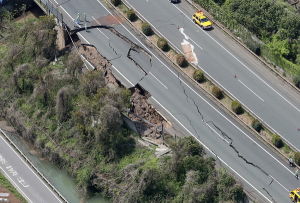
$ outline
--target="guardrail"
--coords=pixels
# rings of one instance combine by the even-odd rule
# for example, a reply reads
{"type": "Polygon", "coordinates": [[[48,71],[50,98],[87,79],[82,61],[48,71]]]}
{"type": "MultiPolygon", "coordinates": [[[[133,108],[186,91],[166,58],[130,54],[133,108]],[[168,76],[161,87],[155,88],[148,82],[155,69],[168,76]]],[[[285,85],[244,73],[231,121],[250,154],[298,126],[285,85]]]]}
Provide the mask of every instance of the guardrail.
{"type": "Polygon", "coordinates": [[[51,14],[55,16],[58,20],[59,22],[63,23],[63,17],[62,13],[60,13],[57,7],[59,6],[57,5],[56,7],[51,1],[47,0],[34,0],[34,1],[45,13],[49,15],[51,14]]]}
{"type": "Polygon", "coordinates": [[[25,155],[13,142],[5,132],[0,128],[0,133],[2,133],[4,137],[9,143],[22,157],[26,162],[39,176],[42,180],[42,181],[46,182],[48,186],[49,186],[52,191],[54,191],[57,196],[63,201],[67,203],[69,202],[59,193],[59,192],[46,178],[33,164],[25,155]]]}
{"type": "MultiPolygon", "coordinates": [[[[281,153],[279,149],[278,149],[254,130],[243,121],[231,110],[225,107],[221,102],[217,101],[215,102],[221,105],[221,106],[229,111],[231,115],[239,121],[248,128],[251,132],[255,133],[256,137],[260,139],[262,141],[269,146],[271,146],[271,149],[278,153],[286,160],[289,158],[282,153],[281,153]]],[[[237,98],[228,91],[220,86],[218,82],[207,74],[205,74],[205,77],[213,84],[218,87],[232,100],[237,100],[237,98]]],[[[270,126],[266,125],[264,121],[257,117],[255,113],[250,110],[247,106],[242,103],[241,103],[243,107],[249,114],[251,116],[261,122],[267,130],[275,134],[277,134],[270,126]]],[[[283,136],[280,136],[289,147],[294,151],[299,151],[291,145],[283,136]]],[[[147,22],[147,20],[137,12],[136,11],[136,14],[143,22],[147,22]]],[[[161,37],[162,37],[159,31],[154,27],[152,27],[152,28],[156,34],[157,35],[161,37]]],[[[133,26],[134,26],[127,18],[123,13],[121,13],[122,17],[124,17],[129,24],[133,26]]],[[[165,40],[167,40],[169,45],[172,49],[176,50],[176,49],[168,39],[165,40]]],[[[124,1],[121,2],[127,7],[133,9],[133,8],[124,1]]],[[[151,44],[155,47],[161,52],[157,45],[150,41],[150,45],[151,44]]],[[[190,80],[194,81],[194,79],[187,75],[187,76],[190,80]]],[[[147,39],[147,35],[146,37],[140,30],[139,32],[147,39]]],[[[196,69],[198,69],[197,67],[192,64],[189,64],[196,69]]],[[[212,93],[208,93],[213,99],[216,98],[210,94],[212,93]]],[[[204,73],[206,73],[203,68],[199,66],[200,69],[204,71],[204,73]]],[[[112,4],[108,1],[111,6],[115,8],[112,4]]],[[[196,85],[199,87],[202,89],[201,85],[196,85]]],[[[179,70],[185,74],[181,69],[179,70]]],[[[176,66],[177,68],[177,64],[173,63],[176,66]]],[[[189,1],[191,0],[186,0],[189,1]]]]}
{"type": "Polygon", "coordinates": [[[240,40],[228,29],[218,21],[207,11],[198,4],[197,4],[192,0],[184,0],[190,5],[197,10],[199,10],[204,11],[205,15],[206,15],[213,21],[214,25],[215,25],[219,28],[245,49],[257,59],[270,70],[278,77],[285,82],[291,87],[298,93],[300,93],[300,89],[296,87],[293,83],[286,78],[275,68],[266,61],[261,57],[256,54],[250,49],[240,40]]]}

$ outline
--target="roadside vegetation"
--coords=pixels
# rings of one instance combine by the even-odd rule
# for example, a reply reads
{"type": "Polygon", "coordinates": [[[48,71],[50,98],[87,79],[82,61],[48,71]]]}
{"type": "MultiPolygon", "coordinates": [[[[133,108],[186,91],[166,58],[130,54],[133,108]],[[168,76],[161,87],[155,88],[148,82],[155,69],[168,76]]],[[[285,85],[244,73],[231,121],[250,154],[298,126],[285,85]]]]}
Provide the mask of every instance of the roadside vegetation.
{"type": "Polygon", "coordinates": [[[79,189],[85,196],[99,191],[116,202],[219,202],[228,201],[239,202],[246,198],[242,188],[224,169],[216,169],[214,160],[206,156],[202,147],[191,137],[174,140],[170,139],[168,143],[173,152],[169,155],[159,158],[154,155],[155,147],[146,148],[138,144],[139,136],[127,128],[121,116],[131,107],[130,99],[131,95],[130,90],[120,87],[112,88],[106,85],[103,71],[82,72],[83,64],[75,49],[68,49],[58,53],[55,46],[56,32],[53,30],[55,23],[52,17],[44,16],[37,19],[29,19],[21,23],[14,22],[11,13],[7,12],[1,16],[0,61],[0,116],[7,119],[27,141],[31,142],[42,155],[60,167],[66,169],[75,179],[79,189]],[[58,60],[54,60],[56,55],[58,60]]]}
{"type": "Polygon", "coordinates": [[[262,56],[284,70],[290,78],[292,78],[296,86],[300,87],[300,22],[300,16],[295,9],[288,4],[280,1],[264,0],[193,0],[209,12],[219,21],[232,31],[236,35],[241,38],[244,43],[253,51],[258,55],[262,56]]]}
{"type": "MultiPolygon", "coordinates": [[[[253,133],[256,133],[257,137],[261,139],[287,158],[296,158],[297,152],[290,148],[282,139],[279,135],[274,134],[274,132],[266,126],[265,126],[252,114],[247,109],[243,107],[241,103],[237,101],[227,92],[221,89],[219,85],[208,76],[203,73],[203,71],[198,69],[194,66],[188,62],[185,56],[176,52],[172,46],[168,45],[169,47],[168,51],[163,51],[163,54],[170,59],[173,63],[178,65],[183,73],[188,77],[198,83],[201,88],[209,94],[219,100],[220,104],[230,112],[234,114],[238,119],[251,129],[254,129],[253,133]]],[[[144,29],[145,25],[149,28],[151,28],[149,24],[138,18],[138,15],[136,21],[132,25],[138,30],[142,32],[146,35],[148,40],[155,46],[161,50],[160,42],[162,38],[161,38],[160,34],[154,31],[149,36],[145,33],[144,29]]],[[[129,8],[124,4],[120,1],[116,8],[126,17],[129,17],[125,14],[129,11],[134,12],[133,8],[129,8]]],[[[259,40],[254,42],[257,46],[258,50],[257,54],[260,54],[262,44],[259,40]]],[[[224,4],[226,0],[216,0],[217,4],[213,2],[216,6],[224,4]]],[[[212,0],[205,1],[199,0],[199,2],[206,2],[209,6],[212,2],[212,0]]],[[[294,81],[300,81],[300,77],[294,75],[294,81]]],[[[250,34],[250,32],[245,29],[241,29],[246,33],[250,34]]],[[[253,40],[253,37],[250,38],[253,40]]]]}
{"type": "Polygon", "coordinates": [[[0,186],[1,190],[5,189],[9,191],[9,193],[13,194],[21,203],[25,203],[27,202],[26,200],[16,189],[6,178],[5,176],[1,174],[1,171],[0,173],[0,186]]]}

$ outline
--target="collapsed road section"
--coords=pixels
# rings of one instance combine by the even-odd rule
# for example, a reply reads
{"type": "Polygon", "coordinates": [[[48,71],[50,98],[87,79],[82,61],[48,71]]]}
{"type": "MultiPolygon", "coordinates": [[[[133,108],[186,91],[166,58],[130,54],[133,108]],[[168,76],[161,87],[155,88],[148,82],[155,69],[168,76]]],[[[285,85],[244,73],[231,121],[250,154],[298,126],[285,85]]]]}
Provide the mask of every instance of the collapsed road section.
{"type": "MultiPolygon", "coordinates": [[[[155,107],[166,117],[172,122],[183,130],[196,138],[209,150],[213,152],[224,165],[232,170],[238,177],[242,179],[246,186],[250,188],[267,201],[271,202],[270,194],[275,201],[284,202],[288,201],[287,190],[296,187],[298,183],[289,169],[281,162],[279,158],[254,139],[249,132],[234,120],[228,116],[208,99],[204,94],[193,88],[187,80],[178,76],[179,73],[172,69],[168,62],[153,53],[139,38],[135,36],[127,25],[122,24],[118,24],[113,26],[120,33],[146,50],[152,55],[151,64],[149,57],[146,61],[141,58],[137,59],[139,56],[138,52],[130,52],[136,54],[134,61],[138,63],[140,68],[127,56],[131,45],[113,34],[108,30],[104,29],[90,29],[88,33],[84,30],[77,33],[84,43],[93,44],[101,54],[111,61],[113,72],[120,81],[126,86],[134,86],[138,83],[151,94],[151,98],[154,98],[155,107]],[[230,140],[227,136],[226,140],[232,142],[236,151],[221,139],[217,130],[212,132],[202,120],[213,121],[215,125],[227,135],[230,135],[230,140]],[[270,185],[270,178],[266,174],[274,177],[274,181],[270,185]],[[140,67],[148,71],[147,77],[140,67]],[[266,173],[262,172],[259,168],[263,169],[266,173]],[[194,101],[192,104],[190,98],[194,101]],[[114,47],[113,51],[110,47],[114,47]]],[[[73,8],[84,8],[89,19],[98,18],[105,16],[112,15],[108,9],[99,1],[91,1],[88,3],[74,0],[67,2],[59,7],[63,11],[65,17],[70,19],[69,27],[74,27],[73,22],[76,17],[76,10],[73,8]]],[[[214,129],[214,126],[208,125],[214,129]]]]}

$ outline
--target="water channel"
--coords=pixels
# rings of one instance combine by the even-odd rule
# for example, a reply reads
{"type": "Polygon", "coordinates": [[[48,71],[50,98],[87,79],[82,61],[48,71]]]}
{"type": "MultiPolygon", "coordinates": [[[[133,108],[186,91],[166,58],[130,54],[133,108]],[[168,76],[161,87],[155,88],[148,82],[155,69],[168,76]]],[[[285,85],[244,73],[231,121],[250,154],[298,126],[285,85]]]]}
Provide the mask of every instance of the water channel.
{"type": "Polygon", "coordinates": [[[70,203],[110,203],[109,199],[107,199],[100,195],[96,195],[87,200],[83,200],[80,196],[79,192],[77,191],[74,179],[64,170],[60,169],[50,162],[42,158],[39,154],[35,152],[32,148],[25,140],[18,136],[7,133],[10,138],[34,165],[47,179],[70,203]]]}

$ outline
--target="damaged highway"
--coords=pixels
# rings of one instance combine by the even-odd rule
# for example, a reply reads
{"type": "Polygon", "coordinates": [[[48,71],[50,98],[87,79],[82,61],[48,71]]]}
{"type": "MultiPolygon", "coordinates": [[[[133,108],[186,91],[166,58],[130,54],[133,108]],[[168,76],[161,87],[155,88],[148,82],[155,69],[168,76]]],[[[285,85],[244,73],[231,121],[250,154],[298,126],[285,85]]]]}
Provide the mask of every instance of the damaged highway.
{"type": "Polygon", "coordinates": [[[132,28],[123,21],[114,20],[113,22],[101,19],[112,19],[116,18],[114,13],[110,10],[100,1],[87,1],[71,0],[59,6],[69,27],[74,27],[73,23],[77,11],[73,8],[80,8],[87,13],[87,17],[90,23],[88,31],[82,30],[78,30],[77,34],[82,41],[95,46],[100,53],[111,63],[111,69],[116,78],[126,87],[130,88],[139,85],[152,95],[148,100],[165,118],[172,123],[173,127],[184,134],[195,137],[206,149],[208,153],[218,161],[220,165],[230,169],[235,176],[240,179],[245,189],[258,202],[289,202],[288,191],[294,188],[298,187],[299,183],[292,171],[282,159],[253,136],[251,132],[236,120],[230,116],[204,93],[197,88],[176,69],[173,66],[169,61],[156,52],[153,47],[148,45],[144,37],[135,33],[132,28]],[[96,21],[92,19],[100,19],[96,21]]]}

